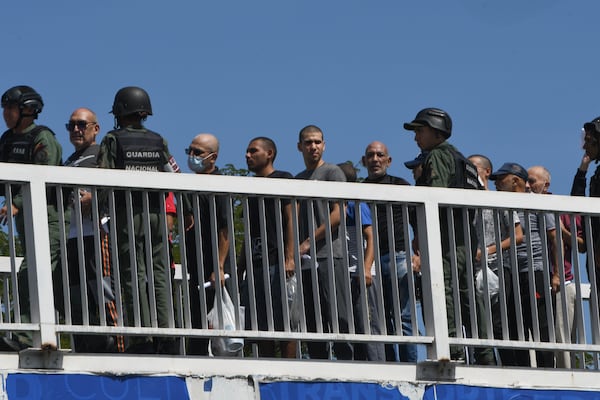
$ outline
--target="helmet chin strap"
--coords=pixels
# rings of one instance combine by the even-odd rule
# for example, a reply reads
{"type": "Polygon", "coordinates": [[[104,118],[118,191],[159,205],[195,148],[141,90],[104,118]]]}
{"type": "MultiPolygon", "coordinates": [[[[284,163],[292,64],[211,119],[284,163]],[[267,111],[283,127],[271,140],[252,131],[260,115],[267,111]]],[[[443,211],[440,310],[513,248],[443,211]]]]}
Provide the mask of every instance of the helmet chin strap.
{"type": "Polygon", "coordinates": [[[20,114],[18,119],[13,127],[10,128],[13,130],[15,130],[20,124],[22,120],[23,116],[20,114]]]}
{"type": "Polygon", "coordinates": [[[19,117],[17,121],[13,127],[10,129],[16,129],[21,123],[24,117],[34,117],[34,120],[36,116],[37,118],[37,114],[24,114],[21,109],[19,113],[19,117]]]}

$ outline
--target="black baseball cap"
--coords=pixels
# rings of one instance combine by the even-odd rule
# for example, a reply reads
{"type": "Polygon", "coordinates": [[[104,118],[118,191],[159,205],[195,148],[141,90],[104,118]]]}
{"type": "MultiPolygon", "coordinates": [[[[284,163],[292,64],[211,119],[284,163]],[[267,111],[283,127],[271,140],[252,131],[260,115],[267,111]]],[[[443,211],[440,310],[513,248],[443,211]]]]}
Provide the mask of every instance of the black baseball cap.
{"type": "Polygon", "coordinates": [[[496,180],[498,177],[510,174],[514,175],[522,179],[527,183],[528,177],[528,173],[526,169],[519,164],[515,163],[507,162],[502,165],[497,171],[493,172],[490,176],[490,180],[496,180]]]}

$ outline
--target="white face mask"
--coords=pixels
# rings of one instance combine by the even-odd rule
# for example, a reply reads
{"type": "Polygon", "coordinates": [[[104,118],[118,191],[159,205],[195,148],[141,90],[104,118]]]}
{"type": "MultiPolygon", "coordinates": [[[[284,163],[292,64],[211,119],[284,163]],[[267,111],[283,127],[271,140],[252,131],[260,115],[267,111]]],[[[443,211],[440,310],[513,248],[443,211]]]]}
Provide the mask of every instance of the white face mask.
{"type": "Polygon", "coordinates": [[[200,173],[204,171],[207,167],[205,161],[215,153],[209,153],[207,156],[203,157],[198,157],[191,155],[188,156],[188,166],[193,172],[200,173]]]}

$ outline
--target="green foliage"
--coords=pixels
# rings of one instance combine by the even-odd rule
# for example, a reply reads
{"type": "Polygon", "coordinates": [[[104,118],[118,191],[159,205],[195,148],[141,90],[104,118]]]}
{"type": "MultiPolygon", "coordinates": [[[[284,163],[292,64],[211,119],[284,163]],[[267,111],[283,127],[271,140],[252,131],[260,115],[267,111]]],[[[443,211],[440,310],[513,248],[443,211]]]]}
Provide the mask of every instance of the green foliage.
{"type": "MultiPolygon", "coordinates": [[[[0,255],[3,256],[8,256],[9,254],[9,241],[10,239],[8,233],[4,231],[0,231],[0,255]]],[[[16,256],[23,256],[23,252],[20,241],[16,236],[15,239],[15,244],[16,256]]]]}
{"type": "Polygon", "coordinates": [[[230,164],[225,164],[225,166],[224,167],[220,167],[219,170],[223,175],[234,176],[248,176],[250,173],[250,171],[246,169],[236,168],[233,164],[229,163],[230,164]]]}
{"type": "MultiPolygon", "coordinates": [[[[244,235],[243,218],[243,211],[241,203],[241,198],[235,195],[232,199],[233,203],[234,229],[234,236],[236,253],[238,257],[241,253],[244,235]]],[[[236,168],[233,164],[229,163],[219,169],[223,175],[234,176],[249,176],[250,172],[249,170],[241,168],[236,168]]]]}

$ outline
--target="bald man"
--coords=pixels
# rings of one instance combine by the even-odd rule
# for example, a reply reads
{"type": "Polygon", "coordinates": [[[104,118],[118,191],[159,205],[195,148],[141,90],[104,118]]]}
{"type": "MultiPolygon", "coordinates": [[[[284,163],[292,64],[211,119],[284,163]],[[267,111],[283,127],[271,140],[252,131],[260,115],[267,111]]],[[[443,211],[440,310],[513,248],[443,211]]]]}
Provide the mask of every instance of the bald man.
{"type": "MultiPolygon", "coordinates": [[[[574,278],[572,265],[573,253],[577,253],[571,248],[571,234],[576,234],[578,250],[585,251],[582,221],[579,215],[574,217],[575,225],[572,230],[571,217],[567,214],[560,214],[560,225],[563,240],[564,290],[561,290],[560,273],[560,263],[552,262],[551,286],[555,295],[554,301],[555,309],[555,329],[557,342],[576,342],[577,327],[574,318],[575,312],[576,290],[573,280],[574,278]]],[[[528,169],[528,176],[527,189],[531,192],[541,194],[550,194],[549,188],[551,181],[551,175],[548,169],[542,166],[533,166],[528,169]]],[[[558,351],[556,355],[556,366],[562,368],[571,368],[571,362],[570,353],[558,351]]],[[[549,239],[551,243],[556,243],[556,235],[553,231],[549,239]]]]}
{"type": "MultiPolygon", "coordinates": [[[[206,193],[197,194],[199,206],[198,212],[199,222],[186,232],[186,247],[188,271],[190,275],[189,288],[192,328],[201,328],[201,309],[199,287],[203,287],[205,281],[215,282],[217,280],[213,260],[213,239],[212,218],[210,210],[211,196],[206,193]],[[197,258],[197,248],[202,245],[202,264],[198,265],[197,258]]],[[[209,133],[201,133],[194,137],[189,146],[185,151],[188,156],[187,165],[194,173],[199,174],[222,175],[216,164],[219,152],[219,141],[215,136],[209,133]]],[[[216,210],[216,222],[218,257],[218,270],[221,282],[223,282],[224,269],[229,247],[229,241],[227,223],[227,196],[215,196],[216,210]]],[[[187,355],[208,355],[208,339],[202,338],[193,338],[188,341],[187,355]]],[[[212,308],[214,301],[215,290],[212,286],[205,289],[207,309],[212,308]]],[[[194,199],[191,204],[195,204],[194,199]]]]}
{"type": "MultiPolygon", "coordinates": [[[[106,322],[108,326],[117,326],[117,312],[114,300],[115,296],[112,287],[111,268],[108,236],[104,231],[100,231],[101,246],[97,250],[95,246],[94,234],[98,229],[92,219],[92,192],[80,188],[78,197],[74,192],[71,200],[79,199],[79,207],[76,203],[72,204],[70,224],[67,246],[67,254],[73,325],[83,324],[83,317],[81,295],[81,284],[79,258],[78,235],[83,236],[83,256],[86,280],[89,320],[90,325],[96,325],[100,324],[99,304],[103,303],[106,307],[106,322]],[[103,298],[99,298],[97,289],[98,285],[97,280],[98,275],[104,282],[103,298]],[[99,251],[103,265],[97,266],[95,255],[99,251]]],[[[78,108],[71,115],[66,127],[69,134],[69,138],[75,150],[65,161],[65,166],[76,167],[96,168],[99,146],[96,142],[96,138],[100,130],[96,114],[91,110],[86,108],[78,108]]],[[[73,335],[73,349],[77,352],[95,352],[124,351],[123,336],[115,338],[97,335],[73,335]]]]}
{"type": "MultiPolygon", "coordinates": [[[[394,243],[388,243],[388,235],[387,208],[383,205],[378,205],[376,216],[378,232],[378,244],[380,252],[381,275],[384,297],[384,314],[388,335],[399,334],[398,330],[402,329],[402,335],[412,336],[413,332],[409,294],[406,252],[401,204],[392,205],[392,212],[394,235],[394,243]],[[395,258],[396,274],[400,299],[393,298],[392,262],[395,258]],[[398,304],[399,299],[401,321],[395,321],[394,306],[398,304]]],[[[367,146],[361,163],[367,168],[368,176],[364,182],[369,183],[403,185],[410,185],[405,179],[389,175],[387,171],[391,164],[392,158],[389,154],[387,146],[383,142],[375,141],[367,146]]],[[[413,344],[407,344],[398,346],[398,355],[399,361],[408,362],[417,362],[417,347],[413,344]]],[[[386,361],[397,361],[396,353],[393,345],[386,344],[386,361]]]]}
{"type": "Polygon", "coordinates": [[[189,147],[184,151],[188,156],[188,166],[194,173],[201,174],[221,174],[217,172],[216,161],[218,157],[219,147],[219,141],[215,136],[209,133],[201,133],[194,137],[189,147]]]}
{"type": "Polygon", "coordinates": [[[526,184],[526,191],[541,194],[545,194],[549,193],[549,189],[551,177],[550,173],[545,167],[541,166],[533,166],[528,169],[528,173],[529,177],[526,184]]]}

